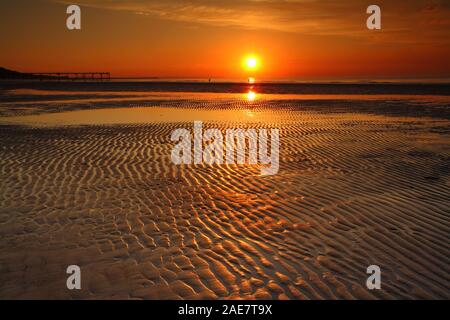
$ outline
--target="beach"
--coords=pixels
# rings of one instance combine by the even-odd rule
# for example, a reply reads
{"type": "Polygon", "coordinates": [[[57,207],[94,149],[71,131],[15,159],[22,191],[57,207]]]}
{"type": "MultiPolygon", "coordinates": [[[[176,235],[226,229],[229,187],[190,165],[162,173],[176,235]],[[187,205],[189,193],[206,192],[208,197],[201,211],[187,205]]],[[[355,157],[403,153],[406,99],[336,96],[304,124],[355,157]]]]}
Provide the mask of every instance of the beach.
{"type": "Polygon", "coordinates": [[[450,181],[450,97],[446,88],[428,88],[419,94],[404,87],[381,89],[375,85],[339,94],[339,86],[296,93],[297,89],[280,85],[267,89],[232,84],[228,93],[220,86],[201,84],[189,92],[161,92],[161,84],[153,85],[153,90],[132,90],[132,85],[123,86],[122,92],[106,87],[86,89],[89,85],[67,85],[59,90],[37,87],[0,89],[0,299],[449,299],[450,181]],[[273,175],[261,176],[259,164],[207,164],[175,165],[171,159],[171,133],[178,128],[192,129],[194,121],[202,121],[205,128],[217,128],[222,131],[231,128],[280,129],[279,171],[273,175]],[[366,268],[377,264],[382,270],[382,290],[368,290],[366,268]],[[81,267],[81,290],[68,290],[66,269],[70,264],[81,267]]]}

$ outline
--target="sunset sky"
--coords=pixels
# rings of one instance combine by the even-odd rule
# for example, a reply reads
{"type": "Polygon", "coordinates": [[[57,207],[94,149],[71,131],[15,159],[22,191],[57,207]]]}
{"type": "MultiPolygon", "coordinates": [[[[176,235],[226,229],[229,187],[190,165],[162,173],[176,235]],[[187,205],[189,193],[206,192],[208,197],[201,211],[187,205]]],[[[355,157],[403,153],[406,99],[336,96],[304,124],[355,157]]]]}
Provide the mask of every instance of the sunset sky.
{"type": "Polygon", "coordinates": [[[300,79],[310,80],[333,79],[450,78],[450,1],[436,1],[416,0],[404,1],[326,0],[322,1],[306,0],[166,0],[162,1],[140,0],[125,1],[103,0],[54,1],[50,0],[1,0],[0,5],[0,35],[1,39],[0,66],[24,72],[77,71],[110,71],[113,76],[143,76],[193,78],[241,78],[253,76],[259,79],[300,79]],[[70,4],[79,4],[82,11],[82,31],[69,31],[66,27],[66,7],[70,4]],[[366,7],[371,4],[378,4],[382,11],[382,31],[373,31],[366,29],[366,7]],[[256,71],[248,72],[241,61],[250,54],[259,58],[259,66],[256,71]]]}

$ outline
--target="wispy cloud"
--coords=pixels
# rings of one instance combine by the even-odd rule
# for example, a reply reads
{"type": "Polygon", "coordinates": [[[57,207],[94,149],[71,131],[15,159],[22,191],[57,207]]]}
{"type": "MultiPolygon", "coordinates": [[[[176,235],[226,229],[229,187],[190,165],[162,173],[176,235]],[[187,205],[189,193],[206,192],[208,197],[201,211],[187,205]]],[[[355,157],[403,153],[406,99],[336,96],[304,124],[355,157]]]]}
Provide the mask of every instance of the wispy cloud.
{"type": "MultiPolygon", "coordinates": [[[[258,29],[318,35],[337,35],[356,36],[364,32],[365,20],[366,15],[365,10],[373,1],[349,0],[344,1],[326,0],[187,0],[166,0],[162,1],[142,0],[119,1],[113,0],[77,0],[79,4],[84,6],[124,11],[156,18],[193,24],[201,24],[219,27],[229,27],[249,29],[258,29]]],[[[404,34],[410,32],[428,32],[431,37],[447,37],[448,32],[441,30],[450,28],[450,6],[447,0],[411,0],[407,2],[388,0],[378,2],[382,9],[383,21],[389,22],[382,26],[393,35],[404,34]]]]}

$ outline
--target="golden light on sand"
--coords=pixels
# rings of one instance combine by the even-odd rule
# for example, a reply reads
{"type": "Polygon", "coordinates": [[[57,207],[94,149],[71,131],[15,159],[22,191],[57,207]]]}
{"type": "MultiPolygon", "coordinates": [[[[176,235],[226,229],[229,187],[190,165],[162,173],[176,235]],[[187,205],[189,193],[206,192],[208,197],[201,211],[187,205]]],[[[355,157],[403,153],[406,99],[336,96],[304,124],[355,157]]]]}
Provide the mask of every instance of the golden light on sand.
{"type": "Polygon", "coordinates": [[[250,90],[249,90],[246,96],[247,96],[247,101],[251,102],[255,100],[256,98],[256,93],[254,91],[250,90]]]}

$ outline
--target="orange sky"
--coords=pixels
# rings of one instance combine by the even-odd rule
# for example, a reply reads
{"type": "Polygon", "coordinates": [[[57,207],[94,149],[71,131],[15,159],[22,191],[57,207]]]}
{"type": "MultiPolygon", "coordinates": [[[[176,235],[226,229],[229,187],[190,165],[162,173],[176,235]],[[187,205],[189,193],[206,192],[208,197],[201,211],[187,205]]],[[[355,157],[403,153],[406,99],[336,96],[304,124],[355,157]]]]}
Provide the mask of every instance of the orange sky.
{"type": "Polygon", "coordinates": [[[0,2],[0,36],[2,40],[0,55],[0,66],[24,72],[77,71],[110,71],[115,76],[144,76],[194,78],[243,78],[254,76],[259,79],[303,79],[308,80],[333,79],[450,78],[450,3],[446,1],[376,1],[382,10],[382,31],[371,31],[366,28],[366,9],[373,1],[355,0],[338,1],[290,0],[193,0],[189,1],[175,0],[154,1],[148,0],[117,1],[99,0],[80,0],[76,2],[82,9],[82,31],[68,31],[65,26],[67,2],[48,0],[8,0],[0,2]],[[261,68],[251,74],[242,67],[242,58],[252,52],[260,58],[261,68]]]}

